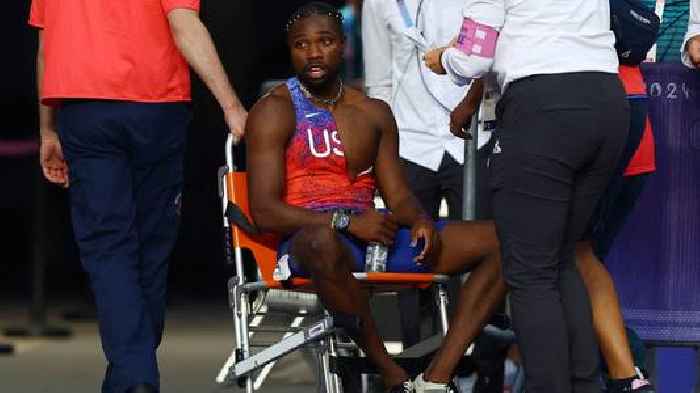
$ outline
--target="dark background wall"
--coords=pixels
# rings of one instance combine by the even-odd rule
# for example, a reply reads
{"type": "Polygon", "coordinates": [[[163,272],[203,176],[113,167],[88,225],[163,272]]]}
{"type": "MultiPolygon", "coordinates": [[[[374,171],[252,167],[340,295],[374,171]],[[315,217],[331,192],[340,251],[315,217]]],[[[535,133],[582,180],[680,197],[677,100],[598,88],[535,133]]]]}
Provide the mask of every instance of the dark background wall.
{"type": "MultiPolygon", "coordinates": [[[[87,293],[86,280],[80,266],[70,227],[67,192],[40,180],[36,155],[20,158],[0,158],[0,307],[4,299],[27,299],[30,293],[31,250],[37,239],[44,239],[47,245],[48,294],[55,298],[83,296],[87,293]]],[[[193,119],[188,138],[181,232],[173,257],[170,276],[172,296],[225,298],[225,284],[232,271],[224,266],[216,178],[217,168],[224,163],[223,145],[227,132],[220,109],[212,97],[197,78],[193,78],[193,119]]],[[[261,83],[268,79],[280,79],[289,76],[289,62],[282,28],[293,10],[307,1],[215,0],[202,0],[201,17],[211,33],[228,74],[246,106],[250,107],[258,97],[261,83]]],[[[30,0],[13,0],[4,5],[2,20],[4,58],[0,65],[0,143],[20,139],[36,139],[38,134],[35,83],[36,32],[26,24],[30,0]]],[[[237,155],[239,162],[244,159],[240,151],[237,155]]]]}

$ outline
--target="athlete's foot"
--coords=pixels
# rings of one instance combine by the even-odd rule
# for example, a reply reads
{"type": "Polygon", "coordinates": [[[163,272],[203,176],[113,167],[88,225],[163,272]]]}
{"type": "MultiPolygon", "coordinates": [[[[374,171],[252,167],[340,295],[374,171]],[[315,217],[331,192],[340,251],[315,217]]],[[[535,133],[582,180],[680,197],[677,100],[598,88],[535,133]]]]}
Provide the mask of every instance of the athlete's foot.
{"type": "Polygon", "coordinates": [[[655,393],[656,391],[653,385],[641,372],[638,368],[636,377],[621,379],[613,379],[609,380],[608,385],[607,393],[624,393],[628,392],[647,393],[655,393]]]}
{"type": "Polygon", "coordinates": [[[424,374],[419,374],[416,378],[413,383],[413,388],[415,393],[458,393],[458,391],[454,385],[450,382],[445,383],[439,382],[426,381],[424,378],[424,374]]]}

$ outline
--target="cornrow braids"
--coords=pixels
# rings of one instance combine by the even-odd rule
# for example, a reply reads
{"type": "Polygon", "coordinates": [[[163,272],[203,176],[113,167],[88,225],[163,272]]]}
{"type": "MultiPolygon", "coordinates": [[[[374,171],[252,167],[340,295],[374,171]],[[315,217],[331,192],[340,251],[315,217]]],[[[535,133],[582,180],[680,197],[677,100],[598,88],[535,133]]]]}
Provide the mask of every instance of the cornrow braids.
{"type": "Polygon", "coordinates": [[[335,7],[327,3],[319,1],[313,1],[306,4],[297,9],[289,18],[285,26],[285,32],[289,32],[295,23],[301,19],[314,15],[327,16],[334,19],[337,23],[340,31],[342,31],[342,26],[343,16],[335,7]]]}

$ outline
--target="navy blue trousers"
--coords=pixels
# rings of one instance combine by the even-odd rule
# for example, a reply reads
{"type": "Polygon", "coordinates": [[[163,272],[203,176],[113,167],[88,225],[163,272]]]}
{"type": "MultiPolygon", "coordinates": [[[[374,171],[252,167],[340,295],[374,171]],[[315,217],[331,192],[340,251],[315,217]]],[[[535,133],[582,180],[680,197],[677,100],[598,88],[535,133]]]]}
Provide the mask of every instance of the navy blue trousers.
{"type": "Polygon", "coordinates": [[[145,382],[159,388],[159,374],[156,355],[164,327],[168,259],[176,239],[183,177],[183,162],[186,130],[191,117],[188,105],[183,103],[137,103],[113,101],[68,101],[57,112],[57,126],[65,158],[69,166],[71,210],[73,225],[83,267],[87,271],[95,297],[102,345],[108,364],[102,388],[102,393],[122,393],[134,385],[145,382]]]}

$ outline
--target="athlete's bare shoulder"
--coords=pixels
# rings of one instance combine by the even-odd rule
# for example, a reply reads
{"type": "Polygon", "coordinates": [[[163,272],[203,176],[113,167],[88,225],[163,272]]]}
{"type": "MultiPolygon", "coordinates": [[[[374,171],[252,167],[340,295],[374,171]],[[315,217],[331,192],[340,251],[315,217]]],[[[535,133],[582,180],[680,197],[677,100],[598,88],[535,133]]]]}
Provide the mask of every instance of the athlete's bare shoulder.
{"type": "Polygon", "coordinates": [[[348,103],[364,114],[375,123],[378,127],[383,129],[390,125],[394,122],[393,114],[388,104],[381,100],[368,97],[362,92],[353,88],[348,88],[346,92],[348,103]]]}
{"type": "Polygon", "coordinates": [[[289,92],[285,84],[280,84],[272,89],[258,100],[250,111],[246,124],[246,135],[261,133],[267,134],[272,133],[277,133],[288,134],[294,129],[295,123],[295,116],[293,106],[289,92]]]}
{"type": "Polygon", "coordinates": [[[287,88],[286,84],[282,83],[272,88],[257,101],[252,110],[259,106],[265,108],[269,106],[277,107],[287,105],[290,109],[292,108],[291,97],[287,88]]]}

